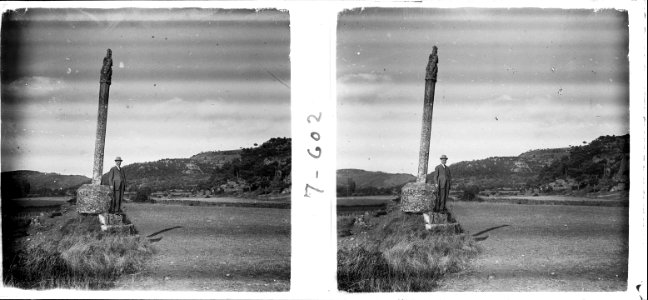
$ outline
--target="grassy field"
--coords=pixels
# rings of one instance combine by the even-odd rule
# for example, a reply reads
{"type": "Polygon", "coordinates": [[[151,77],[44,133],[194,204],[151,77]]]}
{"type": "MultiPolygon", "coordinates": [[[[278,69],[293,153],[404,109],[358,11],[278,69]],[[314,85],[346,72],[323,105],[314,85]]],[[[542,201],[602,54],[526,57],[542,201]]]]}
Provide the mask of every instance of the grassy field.
{"type": "Polygon", "coordinates": [[[14,210],[10,213],[3,210],[3,281],[4,285],[28,289],[72,288],[81,289],[108,289],[112,287],[115,279],[124,274],[138,272],[153,253],[153,249],[146,239],[127,234],[106,234],[100,231],[99,222],[97,216],[85,216],[77,214],[75,206],[66,203],[52,212],[44,206],[38,206],[46,209],[40,212],[31,210],[27,211],[14,210]]]}
{"type": "MultiPolygon", "coordinates": [[[[557,205],[528,205],[501,203],[450,201],[448,205],[464,229],[470,233],[478,235],[483,252],[475,259],[472,267],[458,273],[445,276],[434,290],[445,291],[618,291],[626,289],[628,266],[628,206],[596,206],[570,205],[570,203],[594,200],[566,197],[546,196],[535,201],[563,201],[557,205]]],[[[388,203],[392,200],[374,197],[364,198],[338,198],[338,228],[343,237],[339,239],[339,246],[344,246],[354,239],[341,224],[352,224],[355,219],[353,212],[340,210],[340,206],[355,206],[355,215],[364,213],[363,207],[369,208],[381,203],[388,203]]]]}
{"type": "Polygon", "coordinates": [[[57,210],[62,205],[68,202],[73,197],[65,196],[63,197],[34,197],[28,198],[6,199],[2,199],[2,208],[3,214],[9,214],[13,216],[34,214],[35,213],[37,214],[41,212],[57,210]]]}
{"type": "Polygon", "coordinates": [[[20,206],[38,206],[59,205],[65,203],[75,197],[71,196],[58,196],[54,197],[38,197],[22,198],[18,198],[10,200],[14,203],[20,206]]]}
{"type": "Polygon", "coordinates": [[[354,197],[337,197],[337,209],[338,215],[344,215],[355,214],[359,211],[378,210],[385,209],[388,204],[393,203],[393,200],[397,198],[397,196],[358,196],[354,197]]]}
{"type": "Polygon", "coordinates": [[[290,210],[284,209],[237,207],[193,206],[129,203],[124,206],[126,212],[143,237],[164,230],[168,230],[151,237],[151,239],[162,238],[153,244],[158,251],[143,273],[121,277],[117,285],[117,289],[132,290],[182,290],[205,291],[288,291],[290,286],[290,210]]]}
{"type": "MultiPolygon", "coordinates": [[[[560,205],[583,206],[628,207],[628,198],[627,193],[618,193],[612,193],[604,194],[597,197],[591,197],[556,195],[524,196],[526,195],[508,196],[481,196],[481,202],[494,203],[504,203],[530,205],[560,205]]],[[[341,214],[347,214],[354,211],[371,210],[384,208],[385,205],[392,202],[392,200],[398,198],[398,196],[360,196],[356,197],[338,197],[337,202],[338,212],[341,214]]],[[[451,196],[449,202],[457,202],[456,198],[451,196]]]]}
{"type": "Polygon", "coordinates": [[[628,206],[628,201],[627,194],[625,197],[621,196],[613,197],[583,197],[575,196],[553,195],[527,196],[517,195],[519,196],[500,196],[480,197],[484,202],[499,203],[524,204],[531,205],[562,205],[597,206],[606,206],[610,207],[619,206],[628,206]]]}
{"type": "Polygon", "coordinates": [[[166,199],[171,200],[175,200],[192,201],[190,200],[209,202],[233,202],[248,203],[271,202],[290,202],[290,198],[282,197],[283,198],[276,197],[278,198],[263,198],[253,199],[233,197],[178,197],[166,198],[154,197],[151,199],[158,200],[162,200],[166,199]]]}
{"type": "Polygon", "coordinates": [[[425,230],[422,215],[402,213],[397,205],[390,203],[383,212],[371,214],[362,214],[358,216],[342,215],[338,217],[338,267],[337,271],[338,289],[349,292],[403,292],[430,291],[437,287],[439,279],[450,273],[461,271],[468,267],[471,259],[479,253],[480,249],[471,236],[452,232],[434,232],[425,230]]]}
{"type": "Polygon", "coordinates": [[[489,229],[494,229],[481,235],[489,237],[480,243],[485,251],[476,259],[472,270],[446,277],[438,290],[445,291],[614,291],[625,290],[628,270],[628,207],[607,207],[555,205],[524,205],[497,203],[454,202],[449,205],[463,228],[474,234],[489,229]]]}
{"type": "Polygon", "coordinates": [[[169,204],[195,206],[216,206],[239,207],[273,208],[283,208],[285,209],[290,208],[290,198],[256,199],[252,199],[229,197],[213,197],[209,198],[189,197],[177,197],[175,198],[151,198],[152,202],[160,204],[169,204]]]}

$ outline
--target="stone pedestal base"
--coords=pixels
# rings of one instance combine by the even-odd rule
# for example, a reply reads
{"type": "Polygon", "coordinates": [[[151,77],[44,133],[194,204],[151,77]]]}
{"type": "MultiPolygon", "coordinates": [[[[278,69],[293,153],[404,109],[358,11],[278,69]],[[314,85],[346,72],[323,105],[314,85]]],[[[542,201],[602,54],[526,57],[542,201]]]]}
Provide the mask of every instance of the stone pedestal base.
{"type": "Polygon", "coordinates": [[[463,232],[463,231],[459,223],[450,223],[446,224],[426,224],[426,230],[450,234],[459,234],[463,232]]]}
{"type": "Polygon", "coordinates": [[[425,228],[431,231],[447,233],[452,234],[458,234],[464,232],[460,225],[448,210],[445,212],[430,212],[424,213],[425,228]]]}
{"type": "Polygon", "coordinates": [[[77,191],[77,196],[76,205],[78,213],[87,214],[98,214],[108,212],[113,195],[113,193],[110,187],[102,185],[84,184],[77,191]]]}
{"type": "Polygon", "coordinates": [[[427,223],[435,224],[456,223],[456,221],[452,215],[449,211],[445,211],[447,212],[427,212],[426,214],[429,218],[429,222],[426,218],[427,223]]]}
{"type": "Polygon", "coordinates": [[[415,183],[408,183],[402,188],[401,195],[401,211],[409,213],[422,213],[430,211],[434,202],[436,199],[436,186],[431,184],[414,182],[415,183]]]}
{"type": "Polygon", "coordinates": [[[133,234],[134,230],[134,225],[132,224],[126,224],[122,225],[101,225],[101,230],[107,232],[112,233],[116,233],[133,234]]]}
{"type": "Polygon", "coordinates": [[[122,233],[131,234],[135,233],[134,225],[129,222],[126,218],[126,216],[122,214],[117,214],[103,213],[98,215],[99,220],[101,224],[101,230],[106,232],[115,233],[122,233]]]}

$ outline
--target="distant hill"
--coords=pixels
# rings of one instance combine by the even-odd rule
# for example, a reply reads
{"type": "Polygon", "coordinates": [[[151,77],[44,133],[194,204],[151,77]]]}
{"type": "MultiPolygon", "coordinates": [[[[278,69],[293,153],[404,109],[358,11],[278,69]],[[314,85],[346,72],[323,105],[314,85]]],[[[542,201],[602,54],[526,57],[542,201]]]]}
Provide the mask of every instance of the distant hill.
{"type": "Polygon", "coordinates": [[[291,180],[291,168],[292,164],[291,157],[291,138],[273,138],[256,147],[252,148],[245,148],[241,150],[239,159],[231,160],[215,170],[206,185],[206,186],[218,191],[228,193],[241,193],[246,192],[254,194],[258,194],[281,193],[286,194],[290,192],[291,180]]]}
{"type": "MultiPolygon", "coordinates": [[[[189,158],[183,158],[163,159],[152,162],[135,163],[127,165],[123,167],[126,174],[128,186],[131,191],[142,187],[147,187],[154,191],[173,189],[189,189],[194,188],[208,181],[213,172],[227,163],[240,158],[241,150],[230,150],[228,151],[219,151],[203,152],[195,155],[189,158]]],[[[107,185],[107,173],[102,176],[102,183],[107,185]]]]}
{"type": "Polygon", "coordinates": [[[336,171],[337,182],[345,183],[347,178],[351,178],[355,183],[357,188],[373,187],[384,188],[389,188],[402,185],[408,182],[414,181],[416,177],[410,174],[398,173],[391,173],[368,171],[357,169],[341,169],[336,171]]]}
{"type": "MultiPolygon", "coordinates": [[[[256,147],[222,151],[211,151],[199,153],[188,158],[169,158],[151,162],[134,163],[123,166],[127,179],[127,191],[134,192],[145,188],[147,192],[172,193],[201,193],[205,194],[224,193],[241,193],[245,192],[259,194],[289,192],[291,183],[291,138],[273,138],[256,147]]],[[[81,184],[88,183],[92,180],[84,176],[47,173],[31,171],[2,172],[2,196],[10,198],[24,197],[30,194],[42,196],[73,194],[81,184]]],[[[102,184],[107,184],[107,174],[109,170],[103,170],[107,172],[102,177],[102,184]]]]}
{"type": "Polygon", "coordinates": [[[483,188],[516,187],[535,184],[537,180],[538,175],[542,169],[550,165],[555,161],[563,158],[569,156],[570,148],[555,148],[553,149],[541,149],[528,151],[517,156],[511,157],[494,157],[478,160],[458,162],[450,165],[452,172],[455,184],[476,184],[483,188]]]}
{"type": "MultiPolygon", "coordinates": [[[[152,162],[136,163],[124,166],[128,184],[127,190],[134,191],[146,188],[148,191],[167,193],[173,190],[181,190],[194,193],[199,192],[208,194],[221,193],[265,193],[289,191],[291,164],[291,138],[272,138],[256,147],[235,150],[202,152],[187,158],[164,159],[152,162]]],[[[107,174],[103,174],[102,183],[107,183],[107,174]]]]}
{"type": "Polygon", "coordinates": [[[543,191],[565,190],[569,191],[587,188],[591,191],[605,191],[613,189],[620,190],[628,188],[629,135],[622,136],[602,136],[588,143],[582,145],[563,148],[532,150],[515,157],[495,157],[479,160],[459,162],[450,166],[457,185],[476,185],[483,189],[494,189],[505,188],[521,190],[533,188],[543,191]]]}
{"type": "Polygon", "coordinates": [[[416,177],[410,174],[396,173],[375,172],[356,169],[341,169],[336,172],[338,194],[341,195],[351,194],[362,195],[370,195],[391,194],[394,189],[399,190],[405,183],[415,181],[416,177]]]}
{"type": "Polygon", "coordinates": [[[16,171],[2,172],[1,177],[2,198],[7,199],[25,197],[31,194],[44,196],[65,195],[71,195],[80,185],[91,182],[91,178],[79,175],[63,175],[55,173],[45,173],[36,171],[22,170],[16,171]]]}
{"type": "Polygon", "coordinates": [[[242,150],[230,150],[228,151],[214,151],[202,152],[191,157],[190,156],[190,160],[203,167],[204,169],[211,170],[221,167],[232,160],[240,158],[242,150]]]}
{"type": "MultiPolygon", "coordinates": [[[[505,189],[524,191],[531,189],[544,192],[581,190],[592,191],[627,190],[629,183],[629,134],[621,136],[603,136],[580,146],[530,150],[517,156],[503,157],[492,157],[484,159],[458,162],[450,165],[453,176],[453,185],[458,188],[470,185],[478,186],[480,190],[505,189]]],[[[372,193],[377,194],[387,193],[390,187],[397,187],[416,178],[411,174],[392,174],[380,172],[371,172],[355,169],[338,170],[337,177],[338,194],[350,193],[349,186],[355,184],[355,191],[375,189],[372,193]]],[[[434,175],[432,171],[428,176],[428,180],[434,175]]]]}
{"type": "Polygon", "coordinates": [[[537,183],[548,189],[562,189],[567,187],[578,190],[583,189],[596,192],[600,191],[627,190],[629,186],[629,166],[630,156],[629,152],[630,140],[629,134],[621,136],[602,136],[585,145],[571,147],[568,155],[554,161],[539,171],[537,183]]]}

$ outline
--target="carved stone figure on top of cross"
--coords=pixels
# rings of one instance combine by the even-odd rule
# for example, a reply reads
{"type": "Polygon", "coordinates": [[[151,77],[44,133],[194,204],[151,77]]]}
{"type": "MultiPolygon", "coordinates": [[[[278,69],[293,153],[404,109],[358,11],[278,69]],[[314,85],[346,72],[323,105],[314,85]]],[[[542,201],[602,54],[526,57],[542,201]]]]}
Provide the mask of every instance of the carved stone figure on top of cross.
{"type": "Polygon", "coordinates": [[[112,57],[112,53],[111,49],[107,49],[107,51],[106,55],[103,60],[103,65],[100,73],[101,75],[100,79],[100,83],[105,83],[109,85],[111,84],[112,70],[112,64],[113,66],[112,57]]]}

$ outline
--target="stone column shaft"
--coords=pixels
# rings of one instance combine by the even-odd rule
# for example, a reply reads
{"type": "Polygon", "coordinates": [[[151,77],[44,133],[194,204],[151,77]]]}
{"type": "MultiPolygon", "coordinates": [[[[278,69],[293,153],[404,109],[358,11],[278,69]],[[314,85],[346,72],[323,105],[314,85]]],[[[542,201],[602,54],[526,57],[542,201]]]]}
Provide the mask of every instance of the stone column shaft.
{"type": "Polygon", "coordinates": [[[98,113],[94,155],[93,176],[92,183],[96,185],[100,185],[103,172],[103,164],[105,144],[105,140],[107,125],[108,106],[110,83],[106,82],[101,82],[100,85],[98,113]]]}
{"type": "Polygon", "coordinates": [[[111,49],[107,49],[106,55],[103,60],[103,64],[100,73],[100,86],[98,112],[97,125],[95,144],[92,185],[100,185],[103,172],[103,163],[105,144],[105,140],[107,124],[108,104],[112,73],[112,53],[111,49]]]}
{"type": "Polygon", "coordinates": [[[401,190],[401,211],[408,213],[426,213],[432,209],[432,204],[436,199],[436,189],[435,185],[426,183],[426,179],[428,166],[433,108],[435,87],[437,75],[437,65],[438,61],[437,52],[437,48],[435,45],[429,57],[428,65],[426,69],[424,103],[424,110],[422,120],[422,126],[419,157],[419,167],[416,182],[407,183],[401,190]]]}
{"type": "Polygon", "coordinates": [[[432,120],[434,99],[435,87],[437,78],[438,66],[437,68],[438,59],[436,46],[434,46],[429,58],[428,64],[426,70],[424,101],[424,110],[422,120],[422,127],[420,145],[418,170],[417,179],[417,183],[425,183],[428,170],[430,144],[432,124],[432,120]]]}
{"type": "Polygon", "coordinates": [[[78,213],[83,214],[100,214],[108,212],[113,196],[113,190],[109,187],[101,184],[101,179],[103,171],[103,163],[107,122],[108,103],[112,72],[112,51],[108,49],[102,65],[100,81],[99,103],[96,134],[92,183],[82,185],[77,191],[76,204],[78,213]]]}

